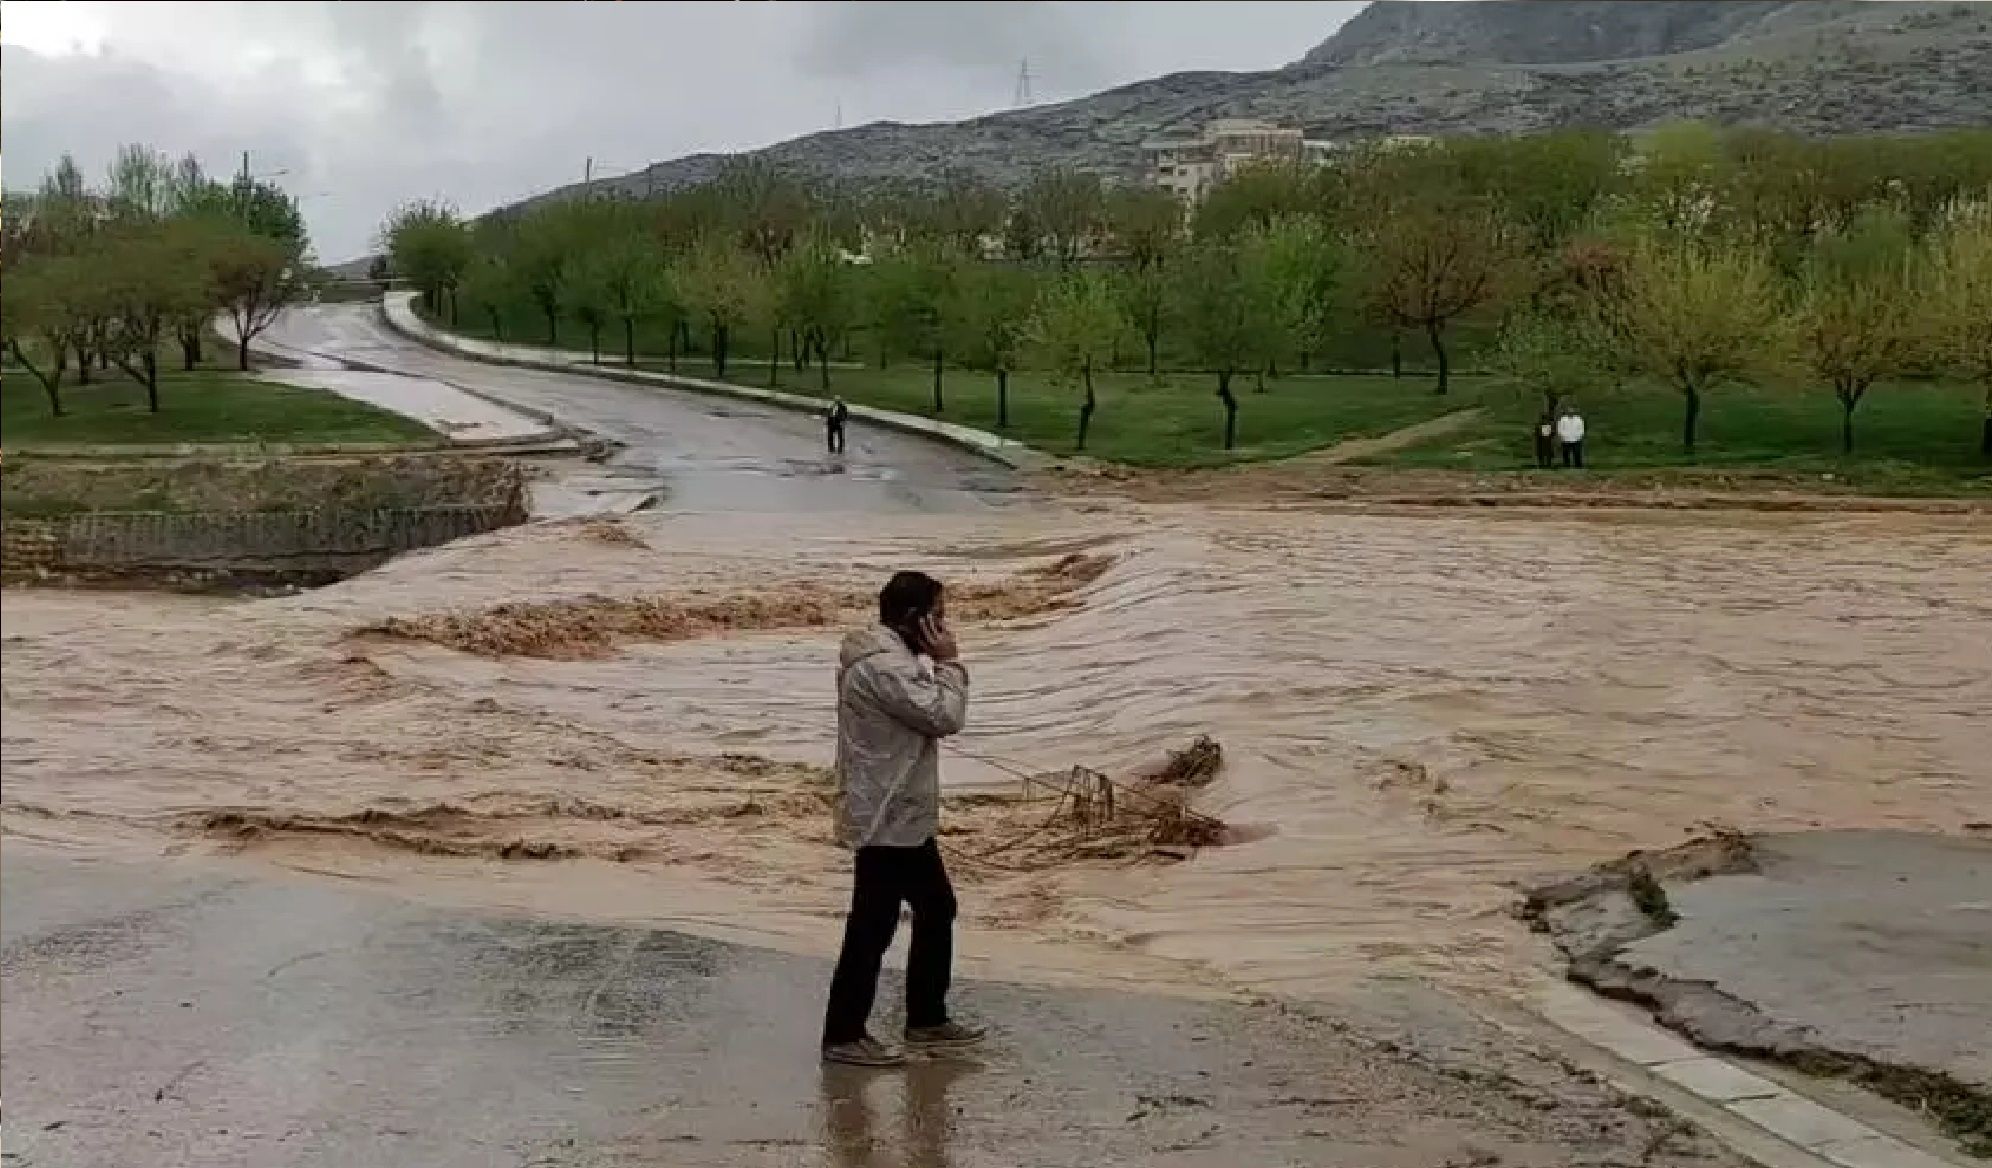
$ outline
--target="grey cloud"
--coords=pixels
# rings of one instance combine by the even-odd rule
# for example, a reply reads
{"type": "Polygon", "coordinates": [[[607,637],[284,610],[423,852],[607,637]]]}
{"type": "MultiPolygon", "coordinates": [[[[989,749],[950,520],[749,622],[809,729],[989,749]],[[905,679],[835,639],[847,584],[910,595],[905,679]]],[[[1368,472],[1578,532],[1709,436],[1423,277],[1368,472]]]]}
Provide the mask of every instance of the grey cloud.
{"type": "Polygon", "coordinates": [[[1040,2],[974,2],[934,5],[863,2],[812,5],[813,32],[801,57],[801,65],[822,75],[844,79],[931,65],[1011,76],[1028,57],[1041,70],[1082,83],[1101,74],[1101,53],[1112,46],[1097,42],[1099,30],[1076,20],[1065,5],[1040,2]]]}
{"type": "Polygon", "coordinates": [[[847,125],[877,119],[924,121],[971,116],[1008,105],[1018,59],[1029,56],[1040,100],[1055,99],[1180,68],[1265,68],[1292,60],[1327,33],[1355,4],[941,3],[849,4],[471,3],[292,2],[109,5],[103,55],[40,56],[9,44],[0,68],[7,184],[30,187],[66,148],[98,175],[119,144],[138,140],[175,155],[194,151],[214,170],[233,170],[242,149],[253,150],[257,169],[288,169],[284,184],[301,197],[319,255],[336,262],[366,251],[384,214],[408,198],[445,196],[472,214],[579,178],[591,155],[599,174],[702,151],[738,151],[829,128],[840,106],[847,125]]]}

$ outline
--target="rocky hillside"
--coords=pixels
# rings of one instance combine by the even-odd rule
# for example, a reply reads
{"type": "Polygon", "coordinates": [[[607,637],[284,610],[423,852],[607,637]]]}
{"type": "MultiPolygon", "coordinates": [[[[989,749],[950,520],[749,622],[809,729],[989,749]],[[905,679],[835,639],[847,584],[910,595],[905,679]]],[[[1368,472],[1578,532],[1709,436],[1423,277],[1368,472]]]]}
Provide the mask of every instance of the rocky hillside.
{"type": "MultiPolygon", "coordinates": [[[[1992,4],[1855,0],[1491,0],[1445,3],[1378,0],[1294,64],[1262,73],[1179,73],[1067,102],[999,113],[963,122],[915,125],[886,122],[801,137],[755,153],[788,168],[833,179],[921,181],[952,165],[1007,185],[1046,165],[1073,166],[1125,179],[1140,174],[1143,139],[1192,132],[1212,117],[1253,116],[1303,126],[1311,138],[1344,139],[1389,134],[1515,133],[1578,125],[1631,130],[1680,119],[1772,126],[1813,134],[1992,126],[1992,4]]],[[[705,182],[722,160],[711,154],[686,157],[595,184],[595,189],[639,195],[705,182]]],[[[573,197],[579,184],[539,198],[573,197]]]]}

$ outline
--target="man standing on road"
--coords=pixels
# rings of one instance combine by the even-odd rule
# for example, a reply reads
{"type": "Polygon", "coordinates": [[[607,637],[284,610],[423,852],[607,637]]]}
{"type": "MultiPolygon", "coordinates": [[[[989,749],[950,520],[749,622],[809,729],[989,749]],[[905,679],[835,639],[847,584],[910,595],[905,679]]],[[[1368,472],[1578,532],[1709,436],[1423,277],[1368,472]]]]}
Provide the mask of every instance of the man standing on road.
{"type": "Polygon", "coordinates": [[[946,624],[943,585],[921,572],[898,572],[879,593],[879,625],[847,635],[841,647],[838,681],[838,837],[855,852],[854,885],[842,946],[831,984],[822,1039],[824,1061],[865,1066],[896,1066],[905,1056],[872,1038],[867,1028],[884,954],[894,936],[902,902],[913,912],[906,980],[905,1042],[909,1049],[963,1048],[982,1041],[984,1031],[949,1019],[947,1005],[956,900],[936,841],[939,813],[938,740],[961,731],[965,718],[969,684],[954,634],[946,624]]]}
{"type": "Polygon", "coordinates": [[[1556,424],[1556,432],[1562,452],[1563,467],[1580,469],[1584,467],[1584,444],[1586,429],[1584,420],[1575,406],[1566,408],[1556,424]]]}
{"type": "Polygon", "coordinates": [[[845,451],[845,431],[850,411],[842,398],[837,397],[825,414],[828,449],[829,453],[840,454],[845,451]]]}

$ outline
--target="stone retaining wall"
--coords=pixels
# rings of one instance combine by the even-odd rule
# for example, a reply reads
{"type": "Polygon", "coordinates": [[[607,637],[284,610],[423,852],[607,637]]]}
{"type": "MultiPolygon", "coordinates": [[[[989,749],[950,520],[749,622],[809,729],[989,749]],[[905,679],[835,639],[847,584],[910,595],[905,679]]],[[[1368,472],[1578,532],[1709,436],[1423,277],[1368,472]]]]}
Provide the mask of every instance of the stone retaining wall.
{"type": "Polygon", "coordinates": [[[72,576],[87,578],[180,575],[312,580],[333,579],[374,567],[395,555],[516,524],[526,517],[521,501],[395,509],[217,513],[99,512],[52,518],[7,518],[5,524],[3,573],[11,580],[72,576]]]}

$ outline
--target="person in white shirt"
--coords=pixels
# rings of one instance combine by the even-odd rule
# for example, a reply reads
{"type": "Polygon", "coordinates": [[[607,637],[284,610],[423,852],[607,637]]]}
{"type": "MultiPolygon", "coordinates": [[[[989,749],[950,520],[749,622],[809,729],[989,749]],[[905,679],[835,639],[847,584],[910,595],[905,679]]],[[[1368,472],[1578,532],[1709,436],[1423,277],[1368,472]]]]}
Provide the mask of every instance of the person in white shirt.
{"type": "Polygon", "coordinates": [[[1574,406],[1566,408],[1556,422],[1556,435],[1560,445],[1564,468],[1584,468],[1584,453],[1583,446],[1586,432],[1585,421],[1574,406]]]}

